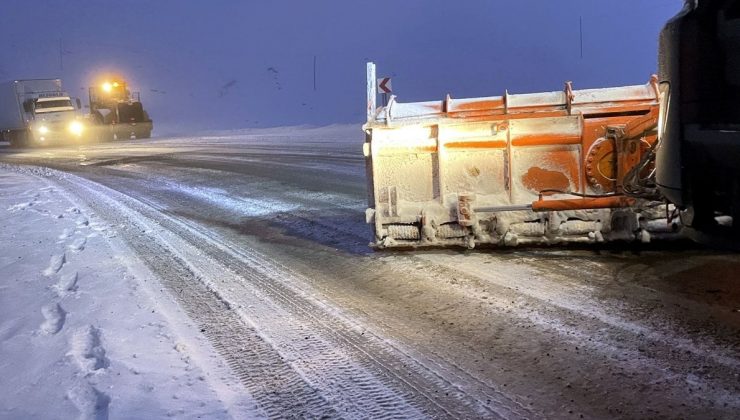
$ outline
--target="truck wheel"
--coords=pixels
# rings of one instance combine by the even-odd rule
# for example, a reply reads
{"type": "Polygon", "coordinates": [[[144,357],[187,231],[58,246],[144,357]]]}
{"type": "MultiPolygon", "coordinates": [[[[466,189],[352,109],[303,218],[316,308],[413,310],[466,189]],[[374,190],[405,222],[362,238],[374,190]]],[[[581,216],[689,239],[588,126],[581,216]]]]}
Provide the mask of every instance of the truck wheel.
{"type": "Polygon", "coordinates": [[[16,148],[28,147],[29,143],[29,138],[30,134],[25,131],[15,131],[8,133],[8,135],[11,147],[16,148]]]}

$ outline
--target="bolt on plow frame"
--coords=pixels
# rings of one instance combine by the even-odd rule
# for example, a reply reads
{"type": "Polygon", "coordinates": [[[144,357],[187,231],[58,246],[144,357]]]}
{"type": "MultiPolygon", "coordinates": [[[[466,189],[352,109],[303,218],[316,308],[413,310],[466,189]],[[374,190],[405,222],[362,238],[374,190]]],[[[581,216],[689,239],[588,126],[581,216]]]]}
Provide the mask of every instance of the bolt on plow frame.
{"type": "Polygon", "coordinates": [[[506,245],[631,240],[649,241],[655,237],[677,237],[680,226],[673,206],[660,201],[654,182],[654,159],[662,116],[661,102],[665,94],[655,75],[644,85],[574,91],[569,81],[563,91],[465,99],[446,98],[440,101],[401,103],[392,95],[386,106],[377,107],[375,64],[367,63],[367,123],[363,126],[366,136],[363,151],[366,159],[369,207],[366,212],[366,221],[374,227],[374,246],[379,248],[458,245],[470,248],[480,244],[506,245]]]}

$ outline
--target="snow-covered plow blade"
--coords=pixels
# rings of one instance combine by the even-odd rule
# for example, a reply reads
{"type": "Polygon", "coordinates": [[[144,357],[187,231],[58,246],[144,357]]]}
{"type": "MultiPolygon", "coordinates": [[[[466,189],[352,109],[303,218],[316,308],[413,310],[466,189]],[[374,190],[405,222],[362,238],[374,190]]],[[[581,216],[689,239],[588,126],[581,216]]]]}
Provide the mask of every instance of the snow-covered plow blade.
{"type": "Polygon", "coordinates": [[[651,183],[654,149],[658,136],[661,88],[654,77],[645,85],[575,91],[567,82],[564,91],[467,99],[459,99],[403,104],[391,97],[387,106],[375,107],[375,64],[368,63],[368,120],[364,127],[366,138],[364,149],[367,166],[369,207],[366,213],[367,222],[374,226],[375,247],[460,245],[470,247],[480,244],[514,245],[528,243],[590,242],[620,239],[646,241],[655,236],[674,236],[678,226],[663,203],[645,199],[655,195],[651,183]]]}

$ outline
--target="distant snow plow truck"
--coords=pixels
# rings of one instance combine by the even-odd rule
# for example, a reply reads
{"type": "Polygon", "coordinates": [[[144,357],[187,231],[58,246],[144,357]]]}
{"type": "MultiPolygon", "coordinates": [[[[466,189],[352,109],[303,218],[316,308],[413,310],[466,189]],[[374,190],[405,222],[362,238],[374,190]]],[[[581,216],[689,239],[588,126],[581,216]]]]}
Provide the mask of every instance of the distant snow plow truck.
{"type": "Polygon", "coordinates": [[[78,142],[86,139],[88,133],[87,124],[78,112],[81,105],[79,99],[73,100],[62,88],[62,83],[60,79],[36,79],[32,80],[14,80],[0,84],[0,136],[14,147],[34,146],[71,141],[78,142]]]}
{"type": "Polygon", "coordinates": [[[513,245],[530,243],[595,242],[614,240],[649,240],[656,237],[676,237],[687,231],[694,237],[718,238],[737,246],[740,220],[740,1],[710,0],[687,0],[683,10],[662,30],[659,54],[660,74],[644,85],[600,89],[574,90],[569,82],[562,91],[465,99],[447,98],[439,102],[399,103],[393,95],[386,106],[377,107],[375,64],[368,62],[366,140],[363,148],[367,166],[369,207],[365,218],[374,228],[376,248],[454,245],[473,247],[479,244],[513,245]]]}
{"type": "Polygon", "coordinates": [[[133,136],[138,139],[150,138],[153,128],[153,122],[141,103],[139,92],[130,92],[126,82],[121,79],[114,79],[104,81],[98,85],[89,87],[89,99],[91,119],[95,125],[96,133],[101,140],[129,139],[133,136]]]}

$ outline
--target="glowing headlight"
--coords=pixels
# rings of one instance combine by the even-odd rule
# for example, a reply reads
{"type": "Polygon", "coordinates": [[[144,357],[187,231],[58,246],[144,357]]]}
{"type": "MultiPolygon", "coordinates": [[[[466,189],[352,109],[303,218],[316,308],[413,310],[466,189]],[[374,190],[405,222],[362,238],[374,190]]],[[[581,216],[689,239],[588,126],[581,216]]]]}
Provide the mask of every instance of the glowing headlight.
{"type": "Polygon", "coordinates": [[[111,92],[113,86],[110,82],[106,82],[102,84],[102,89],[106,92],[111,92]]]}
{"type": "Polygon", "coordinates": [[[43,126],[39,126],[38,129],[39,133],[43,135],[47,134],[49,131],[48,127],[41,125],[43,126]]]}
{"type": "Polygon", "coordinates": [[[74,134],[77,135],[81,135],[84,130],[84,128],[83,124],[77,121],[72,121],[69,126],[69,130],[74,134]]]}

